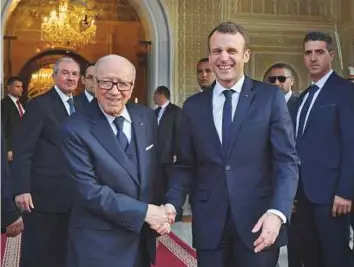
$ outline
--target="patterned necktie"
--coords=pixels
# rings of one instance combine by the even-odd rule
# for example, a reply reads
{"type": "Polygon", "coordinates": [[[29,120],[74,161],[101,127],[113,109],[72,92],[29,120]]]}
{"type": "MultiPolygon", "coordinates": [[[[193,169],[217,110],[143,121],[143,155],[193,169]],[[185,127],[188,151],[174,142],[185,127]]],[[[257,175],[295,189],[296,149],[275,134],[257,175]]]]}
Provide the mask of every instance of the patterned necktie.
{"type": "Polygon", "coordinates": [[[231,128],[232,120],[232,95],[235,91],[231,89],[230,89],[222,91],[225,97],[225,100],[223,108],[222,127],[222,146],[225,153],[226,153],[228,148],[231,128]]]}
{"type": "Polygon", "coordinates": [[[117,129],[117,133],[116,137],[123,150],[126,151],[127,148],[129,143],[127,138],[123,131],[123,125],[125,118],[121,116],[114,119],[113,122],[117,129]]]}
{"type": "Polygon", "coordinates": [[[69,105],[69,115],[72,115],[75,111],[75,107],[73,98],[69,98],[67,101],[69,105]]]}
{"type": "Polygon", "coordinates": [[[305,126],[305,122],[306,118],[308,112],[313,99],[314,95],[317,91],[320,88],[316,85],[314,84],[310,86],[308,90],[308,96],[301,110],[299,121],[297,134],[297,138],[301,138],[303,134],[305,126]]]}
{"type": "Polygon", "coordinates": [[[23,115],[23,110],[20,102],[18,98],[16,102],[19,113],[20,119],[22,119],[23,115]]]}

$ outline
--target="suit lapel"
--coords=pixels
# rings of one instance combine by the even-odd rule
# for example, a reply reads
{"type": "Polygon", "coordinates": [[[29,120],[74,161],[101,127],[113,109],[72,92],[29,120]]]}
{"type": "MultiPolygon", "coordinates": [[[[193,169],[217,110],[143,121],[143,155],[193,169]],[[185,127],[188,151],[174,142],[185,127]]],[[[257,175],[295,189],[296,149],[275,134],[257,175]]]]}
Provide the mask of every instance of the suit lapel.
{"type": "Polygon", "coordinates": [[[328,79],[322,88],[315,101],[310,111],[305,127],[303,134],[303,136],[309,127],[312,121],[315,110],[324,105],[326,105],[326,103],[330,103],[330,99],[331,89],[333,87],[335,87],[335,83],[336,75],[334,72],[328,79]]]}
{"type": "Polygon", "coordinates": [[[56,91],[55,88],[52,88],[49,92],[50,98],[52,99],[53,103],[53,105],[51,105],[51,109],[53,110],[54,115],[58,120],[60,122],[64,120],[68,115],[67,111],[64,104],[61,99],[59,95],[56,91]]]}
{"type": "Polygon", "coordinates": [[[137,109],[132,105],[128,105],[127,107],[132,120],[132,129],[133,131],[136,144],[137,155],[138,161],[138,165],[140,177],[140,188],[144,188],[146,184],[146,153],[145,149],[147,144],[145,138],[146,140],[146,130],[145,132],[146,126],[143,119],[143,114],[137,109]]]}
{"type": "Polygon", "coordinates": [[[164,120],[171,111],[172,107],[171,108],[171,103],[169,103],[166,107],[166,108],[160,120],[160,123],[164,120]]]}
{"type": "Polygon", "coordinates": [[[231,152],[234,144],[237,137],[238,132],[246,116],[247,112],[248,109],[254,97],[254,92],[251,90],[253,86],[253,84],[252,80],[245,76],[245,80],[239,96],[239,98],[236,111],[235,112],[231,128],[230,139],[230,144],[226,157],[227,158],[231,152]]]}
{"type": "Polygon", "coordinates": [[[214,82],[212,89],[210,90],[205,90],[199,94],[203,94],[203,108],[199,109],[204,113],[204,118],[203,122],[205,126],[205,131],[206,133],[210,133],[210,138],[211,142],[213,142],[216,149],[221,155],[223,154],[222,147],[218,133],[214,123],[213,106],[213,92],[215,84],[214,82]],[[206,111],[205,113],[203,112],[206,111]]]}
{"type": "Polygon", "coordinates": [[[93,114],[91,122],[93,125],[91,132],[102,145],[112,156],[127,172],[139,186],[139,181],[135,171],[134,171],[133,167],[125,153],[121,148],[107,119],[102,112],[95,98],[90,105],[92,105],[92,109],[93,114]]]}

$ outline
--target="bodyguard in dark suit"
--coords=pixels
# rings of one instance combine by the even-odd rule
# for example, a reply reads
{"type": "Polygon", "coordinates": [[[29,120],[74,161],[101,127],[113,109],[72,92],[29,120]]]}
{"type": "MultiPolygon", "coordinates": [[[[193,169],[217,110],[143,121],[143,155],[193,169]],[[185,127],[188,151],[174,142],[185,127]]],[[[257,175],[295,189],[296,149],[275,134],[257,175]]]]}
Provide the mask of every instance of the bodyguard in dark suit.
{"type": "Polygon", "coordinates": [[[192,188],[193,242],[197,250],[198,266],[209,267],[274,267],[278,259],[279,247],[286,243],[286,230],[290,217],[298,180],[297,157],[295,151],[293,128],[284,99],[284,95],[279,88],[250,79],[244,75],[244,64],[249,61],[250,55],[248,36],[243,27],[228,21],[216,27],[209,35],[209,59],[217,80],[212,90],[204,91],[189,98],[184,104],[180,129],[180,145],[176,163],[172,171],[171,187],[167,195],[169,219],[173,220],[173,207],[181,208],[186,193],[192,188]]]}
{"type": "Polygon", "coordinates": [[[79,64],[70,58],[64,57],[56,62],[53,72],[55,86],[46,93],[30,101],[25,114],[22,120],[14,151],[15,157],[12,165],[12,169],[15,200],[17,205],[24,215],[25,230],[22,237],[21,258],[20,267],[61,267],[65,266],[68,223],[72,202],[72,189],[69,178],[65,172],[63,157],[60,151],[60,137],[59,130],[64,120],[75,111],[72,94],[76,88],[80,75],[79,64]]]}
{"type": "Polygon", "coordinates": [[[354,144],[353,140],[354,134],[354,85],[348,81],[340,77],[330,68],[334,55],[332,39],[328,34],[319,32],[311,32],[304,37],[304,61],[311,78],[311,86],[301,94],[298,108],[294,118],[296,131],[296,146],[300,161],[300,179],[298,192],[297,213],[303,249],[304,265],[314,267],[344,267],[353,266],[350,257],[349,246],[349,222],[354,190],[354,144]]]}
{"type": "Polygon", "coordinates": [[[200,89],[198,90],[201,91],[202,91],[206,89],[210,89],[215,80],[215,75],[213,72],[209,63],[209,60],[206,56],[205,58],[201,58],[198,62],[196,66],[197,78],[198,84],[200,89]]]}
{"type": "Polygon", "coordinates": [[[152,110],[135,104],[125,105],[131,97],[135,81],[135,68],[128,60],[117,55],[108,55],[98,60],[95,67],[95,82],[97,103],[94,99],[89,106],[68,120],[63,129],[62,151],[65,156],[68,174],[74,182],[76,196],[70,225],[68,259],[67,267],[99,267],[103,266],[148,267],[155,261],[156,239],[156,231],[161,234],[169,232],[169,226],[164,208],[153,204],[159,204],[156,192],[155,158],[156,148],[156,118],[152,110]]]}
{"type": "Polygon", "coordinates": [[[158,165],[163,176],[163,197],[167,193],[168,185],[168,169],[171,165],[176,159],[178,142],[178,132],[180,123],[181,115],[181,108],[170,102],[170,93],[169,89],[165,86],[159,86],[154,93],[154,100],[157,107],[155,110],[156,115],[158,124],[157,133],[157,145],[156,143],[157,159],[158,165]]]}
{"type": "MultiPolygon", "coordinates": [[[[279,87],[284,92],[287,105],[289,113],[294,114],[297,104],[298,97],[294,95],[293,96],[292,87],[294,84],[294,78],[291,67],[287,64],[283,63],[277,63],[270,67],[267,73],[266,78],[267,82],[271,84],[279,87]]],[[[290,224],[288,228],[288,242],[287,246],[288,266],[291,267],[303,267],[303,262],[301,256],[301,250],[302,248],[298,232],[299,231],[297,223],[296,204],[296,200],[295,200],[292,217],[290,224]]]]}
{"type": "Polygon", "coordinates": [[[94,64],[91,63],[87,65],[86,64],[85,68],[82,73],[81,80],[85,87],[84,91],[82,92],[78,95],[74,97],[74,103],[82,107],[83,107],[87,105],[93,100],[95,96],[94,81],[94,64]]]}
{"type": "Polygon", "coordinates": [[[10,77],[8,80],[8,94],[5,98],[1,100],[1,115],[3,130],[4,131],[6,148],[8,162],[13,160],[13,139],[18,129],[20,122],[25,110],[22,104],[19,99],[22,95],[23,91],[23,84],[19,77],[10,77]]]}
{"type": "Polygon", "coordinates": [[[23,222],[20,213],[17,209],[13,201],[12,195],[12,191],[10,173],[5,148],[5,144],[3,132],[1,129],[1,233],[6,233],[7,236],[12,237],[16,236],[23,231],[23,222]]]}

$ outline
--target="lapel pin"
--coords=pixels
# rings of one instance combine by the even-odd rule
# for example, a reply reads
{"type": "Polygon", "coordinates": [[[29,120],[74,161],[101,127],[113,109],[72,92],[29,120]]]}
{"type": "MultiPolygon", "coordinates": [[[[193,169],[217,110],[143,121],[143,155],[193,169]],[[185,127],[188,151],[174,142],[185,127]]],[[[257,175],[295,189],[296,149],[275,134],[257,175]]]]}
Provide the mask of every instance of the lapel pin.
{"type": "Polygon", "coordinates": [[[140,126],[143,126],[143,122],[142,123],[141,121],[140,126]]]}
{"type": "Polygon", "coordinates": [[[248,97],[248,94],[245,94],[245,97],[248,97]]]}

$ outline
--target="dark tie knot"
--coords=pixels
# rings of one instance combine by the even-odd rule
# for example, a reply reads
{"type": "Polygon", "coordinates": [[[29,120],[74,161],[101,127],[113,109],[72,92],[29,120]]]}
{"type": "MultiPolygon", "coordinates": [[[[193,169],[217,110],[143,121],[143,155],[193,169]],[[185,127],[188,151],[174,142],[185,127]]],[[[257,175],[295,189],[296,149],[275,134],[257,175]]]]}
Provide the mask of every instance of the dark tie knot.
{"type": "Polygon", "coordinates": [[[309,88],[309,94],[315,94],[318,90],[319,88],[316,84],[312,84],[309,88]]]}
{"type": "Polygon", "coordinates": [[[232,99],[232,95],[235,91],[232,89],[225,89],[227,90],[223,90],[223,93],[226,99],[228,100],[232,99]]]}
{"type": "Polygon", "coordinates": [[[123,128],[124,118],[123,116],[118,116],[120,117],[116,117],[113,121],[114,125],[116,126],[118,131],[122,131],[123,128]]]}
{"type": "Polygon", "coordinates": [[[73,98],[70,98],[66,101],[70,104],[68,105],[74,105],[74,101],[73,98]]]}

